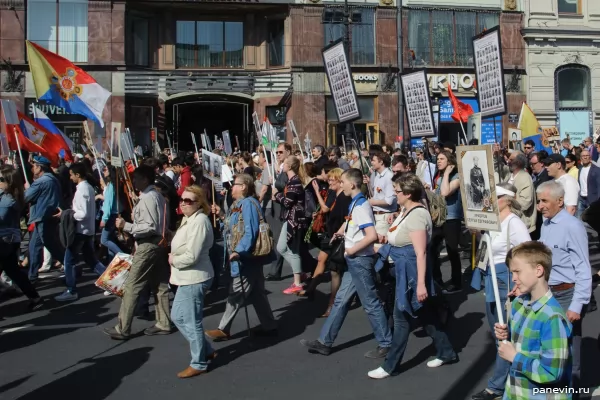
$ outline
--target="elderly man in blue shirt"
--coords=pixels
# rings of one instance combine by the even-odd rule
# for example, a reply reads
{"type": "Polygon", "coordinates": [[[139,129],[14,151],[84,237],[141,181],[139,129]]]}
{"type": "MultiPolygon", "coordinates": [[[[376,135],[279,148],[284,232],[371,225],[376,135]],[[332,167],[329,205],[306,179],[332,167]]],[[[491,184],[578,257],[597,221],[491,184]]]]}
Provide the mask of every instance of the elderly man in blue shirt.
{"type": "Polygon", "coordinates": [[[568,319],[573,325],[573,387],[578,389],[580,374],[580,354],[582,330],[582,320],[591,297],[592,283],[587,232],[582,222],[577,218],[569,214],[564,207],[564,188],[559,182],[550,181],[541,184],[537,189],[538,209],[544,219],[541,230],[541,236],[539,240],[552,250],[552,268],[548,284],[554,296],[565,311],[568,319]]]}

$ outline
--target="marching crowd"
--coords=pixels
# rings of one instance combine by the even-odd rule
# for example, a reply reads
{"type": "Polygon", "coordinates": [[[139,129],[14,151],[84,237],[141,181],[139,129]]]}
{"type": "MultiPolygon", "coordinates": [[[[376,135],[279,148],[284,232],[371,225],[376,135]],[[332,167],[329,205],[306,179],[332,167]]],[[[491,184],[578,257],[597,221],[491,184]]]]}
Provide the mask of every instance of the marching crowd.
{"type": "MultiPolygon", "coordinates": [[[[65,290],[55,301],[77,301],[81,261],[99,276],[119,252],[132,253],[132,265],[123,289],[118,321],[104,332],[114,340],[130,340],[132,319],[137,315],[149,315],[149,299],[154,297],[156,323],[143,332],[147,335],[168,335],[177,329],[190,344],[191,362],[177,376],[187,378],[206,373],[216,353],[210,343],[230,339],[232,322],[242,307],[252,303],[261,325],[253,334],[276,337],[278,328],[265,291],[265,281],[281,280],[286,263],[294,276],[283,294],[311,299],[327,274],[331,275],[330,298],[319,337],[300,340],[310,353],[329,355],[352,302],[360,302],[373,329],[376,345],[364,357],[382,359],[381,367],[368,372],[368,377],[381,380],[397,373],[407,345],[411,321],[417,319],[431,338],[438,353],[426,366],[434,368],[459,360],[445,329],[449,312],[444,298],[465,290],[461,254],[472,233],[465,231],[460,178],[455,145],[426,142],[412,153],[374,144],[360,151],[314,145],[311,157],[282,142],[276,148],[274,161],[261,145],[254,153],[244,152],[222,157],[232,179],[219,185],[203,174],[202,161],[192,153],[173,158],[165,153],[119,169],[91,153],[76,156],[74,162],[54,168],[46,158],[32,155],[24,166],[4,164],[0,169],[0,263],[6,281],[20,288],[33,311],[45,305],[35,288],[41,272],[63,266],[65,290]],[[229,288],[225,311],[216,329],[205,330],[202,322],[205,294],[227,279],[229,288]],[[451,280],[443,282],[440,253],[444,244],[451,267],[451,280]],[[26,258],[18,259],[24,230],[30,232],[26,258]],[[102,249],[98,253],[97,235],[102,249]]],[[[539,389],[579,387],[582,323],[586,313],[596,309],[591,286],[600,276],[592,274],[585,222],[598,233],[600,226],[600,168],[597,164],[600,143],[588,138],[579,147],[563,141],[563,150],[551,155],[526,140],[522,152],[493,148],[501,231],[489,233],[501,306],[497,308],[490,268],[475,268],[469,285],[485,292],[487,321],[498,347],[494,371],[487,384],[473,399],[524,399],[547,398],[539,389]],[[507,313],[501,325],[498,310],[507,313]]],[[[577,398],[577,394],[553,394],[555,399],[577,398]]],[[[472,232],[478,241],[482,232],[472,232]]]]}

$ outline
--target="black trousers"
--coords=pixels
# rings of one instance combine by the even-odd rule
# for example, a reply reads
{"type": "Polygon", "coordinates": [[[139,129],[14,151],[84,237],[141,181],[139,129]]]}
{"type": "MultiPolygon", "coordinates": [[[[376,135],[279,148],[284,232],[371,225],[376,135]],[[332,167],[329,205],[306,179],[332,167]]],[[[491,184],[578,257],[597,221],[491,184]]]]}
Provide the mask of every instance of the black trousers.
{"type": "Polygon", "coordinates": [[[433,263],[433,277],[438,283],[442,283],[441,261],[439,254],[442,240],[446,241],[445,242],[449,260],[451,264],[451,281],[454,286],[462,287],[462,268],[459,250],[459,243],[461,235],[461,220],[456,219],[447,220],[441,228],[434,228],[429,250],[429,256],[433,263]]]}
{"type": "Polygon", "coordinates": [[[8,243],[0,242],[0,273],[5,272],[8,277],[12,280],[15,285],[19,287],[24,294],[30,299],[35,299],[40,297],[39,295],[29,280],[26,272],[19,269],[18,262],[20,243],[8,243]]]}

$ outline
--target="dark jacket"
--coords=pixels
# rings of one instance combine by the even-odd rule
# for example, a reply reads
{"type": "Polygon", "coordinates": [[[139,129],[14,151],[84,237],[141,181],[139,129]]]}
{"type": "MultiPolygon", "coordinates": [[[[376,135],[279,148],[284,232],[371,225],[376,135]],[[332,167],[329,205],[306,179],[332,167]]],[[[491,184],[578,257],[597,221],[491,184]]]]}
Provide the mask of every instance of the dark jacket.
{"type": "Polygon", "coordinates": [[[77,222],[74,217],[75,212],[71,209],[66,209],[68,210],[63,210],[60,218],[59,233],[59,238],[62,245],[66,248],[70,247],[75,239],[76,229],[77,222]]]}
{"type": "MultiPolygon", "coordinates": [[[[587,179],[587,200],[588,204],[593,203],[600,199],[600,167],[598,167],[592,163],[589,171],[587,179]]],[[[579,184],[580,173],[581,175],[581,169],[579,169],[578,182],[579,184]]]]}
{"type": "Polygon", "coordinates": [[[535,179],[534,182],[534,186],[536,190],[540,184],[549,181],[553,179],[548,175],[548,174],[547,170],[544,169],[540,174],[536,176],[534,174],[535,179]]]}

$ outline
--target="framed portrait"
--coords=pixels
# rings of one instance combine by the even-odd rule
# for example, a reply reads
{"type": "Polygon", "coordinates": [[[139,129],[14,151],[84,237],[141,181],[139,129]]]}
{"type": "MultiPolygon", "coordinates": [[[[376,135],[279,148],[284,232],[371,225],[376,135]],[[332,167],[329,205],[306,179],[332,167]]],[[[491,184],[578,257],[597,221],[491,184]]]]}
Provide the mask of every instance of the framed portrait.
{"type": "Polygon", "coordinates": [[[117,122],[111,122],[110,131],[110,141],[109,139],[110,147],[110,151],[111,165],[115,167],[122,167],[121,148],[121,142],[120,138],[121,134],[121,123],[117,122]]]}
{"type": "Polygon", "coordinates": [[[322,53],[326,74],[333,99],[339,123],[351,122],[361,118],[355,87],[350,67],[342,38],[323,48],[322,53]]]}
{"type": "Polygon", "coordinates": [[[505,114],[507,111],[507,106],[505,89],[500,31],[499,25],[479,35],[473,37],[473,54],[474,54],[476,78],[478,88],[477,93],[481,114],[483,118],[496,116],[505,114]]]}
{"type": "Polygon", "coordinates": [[[497,198],[493,163],[492,146],[488,145],[479,145],[477,146],[458,146],[456,150],[460,182],[460,186],[465,224],[469,229],[499,232],[501,229],[497,198]]]}
{"type": "Polygon", "coordinates": [[[482,123],[481,118],[481,113],[475,113],[468,116],[467,129],[467,138],[469,142],[474,139],[477,139],[477,144],[481,143],[481,127],[482,123]]]}
{"type": "Polygon", "coordinates": [[[217,183],[222,184],[221,180],[222,168],[223,161],[222,157],[213,153],[203,149],[202,152],[202,164],[204,177],[205,176],[216,184],[217,183]]]}
{"type": "Polygon", "coordinates": [[[425,70],[421,70],[400,75],[400,77],[405,106],[405,110],[408,121],[409,130],[411,138],[432,137],[436,135],[432,109],[428,86],[427,76],[425,70]]]}

